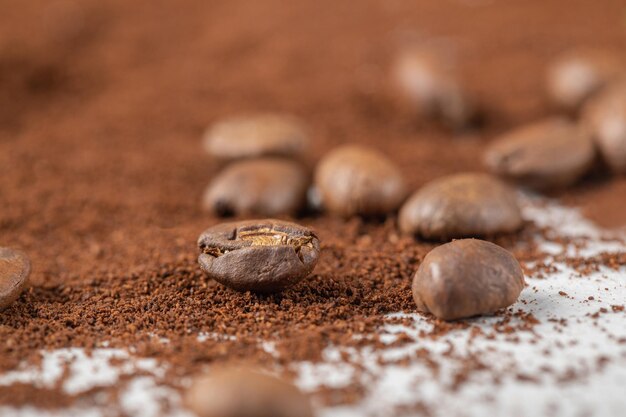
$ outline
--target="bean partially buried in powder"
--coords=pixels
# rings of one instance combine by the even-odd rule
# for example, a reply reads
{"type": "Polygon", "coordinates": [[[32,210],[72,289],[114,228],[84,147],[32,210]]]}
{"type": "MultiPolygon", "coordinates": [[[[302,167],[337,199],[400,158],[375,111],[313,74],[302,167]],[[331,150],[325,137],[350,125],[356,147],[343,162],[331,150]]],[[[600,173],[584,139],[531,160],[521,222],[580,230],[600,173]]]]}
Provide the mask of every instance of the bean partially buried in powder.
{"type": "Polygon", "coordinates": [[[413,296],[419,310],[431,313],[442,320],[452,320],[492,313],[499,309],[507,307],[516,301],[525,284],[522,270],[516,259],[506,250],[490,242],[473,239],[463,239],[439,246],[427,254],[414,277],[412,286],[413,296]]]}
{"type": "Polygon", "coordinates": [[[280,379],[243,368],[227,367],[214,371],[210,374],[196,379],[185,396],[185,404],[199,417],[313,417],[313,412],[309,399],[294,386],[280,379]]]}
{"type": "Polygon", "coordinates": [[[312,272],[318,260],[320,251],[319,240],[313,231],[297,224],[278,220],[269,219],[226,223],[212,227],[203,232],[198,241],[200,251],[199,262],[202,269],[213,279],[235,290],[268,293],[279,291],[302,280],[312,272]]]}
{"type": "Polygon", "coordinates": [[[229,118],[214,124],[207,132],[204,139],[204,146],[208,153],[214,157],[227,160],[265,156],[279,156],[294,157],[300,155],[307,149],[309,141],[307,131],[302,122],[292,116],[268,113],[229,118]]]}
{"type": "Polygon", "coordinates": [[[372,216],[383,215],[396,210],[406,196],[406,186],[403,178],[398,168],[384,155],[370,148],[354,145],[348,145],[333,150],[320,161],[315,171],[315,184],[320,195],[323,207],[331,212],[344,216],[359,215],[372,216]]]}
{"type": "Polygon", "coordinates": [[[547,92],[551,100],[557,105],[568,110],[576,110],[590,97],[624,70],[622,65],[615,55],[611,54],[607,51],[587,50],[573,50],[565,53],[557,57],[550,65],[547,72],[546,83],[547,92]]]}
{"type": "Polygon", "coordinates": [[[449,59],[445,59],[443,55],[431,49],[426,48],[412,47],[400,52],[396,58],[393,68],[393,75],[395,83],[400,91],[422,116],[434,117],[455,128],[460,128],[469,124],[476,116],[475,106],[470,102],[467,94],[462,87],[456,73],[454,63],[449,59]]]}
{"type": "Polygon", "coordinates": [[[2,310],[10,305],[18,298],[26,284],[31,268],[31,264],[27,255],[20,251],[9,248],[0,247],[0,310],[2,310]]]}
{"type": "Polygon", "coordinates": [[[214,179],[205,192],[203,203],[205,208],[219,215],[255,215],[264,216],[293,215],[305,205],[306,195],[310,180],[308,175],[298,162],[277,158],[263,158],[263,159],[235,162],[227,167],[214,179]]]}
{"type": "Polygon", "coordinates": [[[584,122],[592,132],[593,138],[604,160],[615,173],[626,173],[626,80],[609,86],[589,103],[584,109],[583,118],[584,122]]]}
{"type": "Polygon", "coordinates": [[[399,214],[399,226],[404,233],[417,235],[430,239],[443,239],[475,236],[482,236],[514,231],[521,227],[522,219],[515,192],[511,187],[490,175],[474,173],[464,173],[441,178],[431,182],[415,193],[404,205],[399,214]]]}
{"type": "Polygon", "coordinates": [[[485,155],[485,163],[492,172],[503,177],[533,188],[544,189],[563,187],[568,186],[574,183],[589,170],[595,158],[595,150],[591,136],[587,130],[564,119],[558,118],[550,119],[519,128],[496,139],[488,148],[485,155]]]}

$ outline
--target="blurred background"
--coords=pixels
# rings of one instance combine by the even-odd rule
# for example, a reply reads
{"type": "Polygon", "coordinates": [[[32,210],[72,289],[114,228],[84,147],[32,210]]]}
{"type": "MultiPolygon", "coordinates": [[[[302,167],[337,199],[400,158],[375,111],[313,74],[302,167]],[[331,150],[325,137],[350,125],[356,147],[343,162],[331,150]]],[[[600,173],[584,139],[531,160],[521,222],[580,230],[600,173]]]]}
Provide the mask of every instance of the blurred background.
{"type": "MultiPolygon", "coordinates": [[[[334,145],[350,142],[366,143],[384,151],[398,163],[411,187],[416,188],[431,179],[455,171],[482,169],[479,158],[485,143],[496,134],[524,122],[538,119],[554,111],[545,96],[545,68],[551,58],[573,47],[602,48],[622,55],[626,49],[626,6],[622,0],[563,0],[327,1],[184,1],[0,0],[0,220],[0,229],[5,239],[26,248],[65,239],[65,251],[43,248],[42,263],[49,271],[63,271],[67,256],[101,256],[101,241],[141,240],[144,227],[171,228],[189,226],[188,238],[193,242],[199,226],[209,221],[199,204],[203,189],[219,167],[202,151],[201,136],[209,124],[228,115],[260,111],[283,111],[298,115],[312,127],[313,146],[307,158],[310,165],[334,145]],[[417,42],[436,44],[454,55],[461,81],[486,111],[482,127],[454,133],[434,123],[416,120],[392,88],[388,69],[395,53],[405,45],[417,42]]],[[[626,191],[619,179],[609,185],[626,191]]],[[[128,256],[132,244],[118,253],[128,256]]],[[[580,203],[576,194],[563,197],[580,203]]]]}

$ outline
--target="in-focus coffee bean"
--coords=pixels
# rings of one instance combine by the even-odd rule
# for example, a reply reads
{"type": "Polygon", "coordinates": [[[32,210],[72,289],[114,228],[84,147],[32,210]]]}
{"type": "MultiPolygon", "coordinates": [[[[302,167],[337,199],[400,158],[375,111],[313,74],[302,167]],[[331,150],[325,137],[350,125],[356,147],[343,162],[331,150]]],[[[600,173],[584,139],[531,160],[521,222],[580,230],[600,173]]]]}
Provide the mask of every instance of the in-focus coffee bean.
{"type": "Polygon", "coordinates": [[[598,96],[593,98],[585,108],[583,114],[583,121],[590,130],[597,147],[608,166],[616,173],[626,173],[626,79],[618,83],[608,85],[598,96]]]}
{"type": "Polygon", "coordinates": [[[31,269],[31,264],[27,255],[20,251],[10,248],[0,247],[0,310],[4,309],[14,302],[18,298],[25,286],[31,269]]]}
{"type": "Polygon", "coordinates": [[[220,159],[229,160],[265,156],[276,156],[295,157],[301,155],[308,147],[309,140],[307,130],[303,123],[294,117],[287,115],[269,113],[229,118],[214,124],[207,132],[204,138],[204,147],[209,154],[220,159]]]}
{"type": "Polygon", "coordinates": [[[392,71],[393,78],[399,90],[411,103],[422,116],[438,118],[453,128],[462,128],[469,124],[476,116],[475,106],[470,102],[468,95],[461,86],[457,75],[455,66],[450,59],[446,60],[443,55],[430,48],[420,47],[406,48],[397,55],[392,71]]]}
{"type": "Polygon", "coordinates": [[[518,128],[497,138],[488,147],[485,154],[485,165],[494,173],[501,176],[532,188],[543,189],[565,187],[573,184],[588,172],[594,161],[596,153],[591,136],[587,130],[563,118],[551,118],[546,120],[538,122],[518,128]]]}
{"type": "Polygon", "coordinates": [[[558,106],[568,110],[577,110],[590,97],[625,69],[615,54],[611,54],[607,51],[581,49],[567,52],[558,56],[548,67],[546,79],[546,88],[550,99],[558,106]]]}
{"type": "Polygon", "coordinates": [[[199,417],[313,417],[312,407],[308,398],[294,386],[278,378],[258,373],[249,369],[230,366],[212,370],[208,375],[197,378],[188,390],[185,396],[185,405],[199,417]]]}
{"type": "Polygon", "coordinates": [[[399,214],[399,225],[402,232],[416,235],[429,239],[443,239],[483,236],[515,231],[522,226],[522,217],[515,192],[510,186],[487,174],[471,173],[462,173],[437,179],[429,183],[413,194],[402,207],[399,214]]]}
{"type": "Polygon", "coordinates": [[[333,150],[323,157],[317,166],[314,179],[316,188],[319,193],[323,207],[333,213],[343,216],[361,215],[368,216],[384,215],[396,210],[405,198],[407,191],[405,182],[398,168],[385,156],[379,152],[367,147],[355,145],[346,145],[333,150]]]}
{"type": "Polygon", "coordinates": [[[525,285],[523,272],[518,262],[508,251],[490,242],[474,239],[461,239],[439,246],[427,254],[414,276],[412,288],[413,296],[419,311],[428,312],[443,320],[453,320],[491,313],[511,305],[516,301],[525,285]]]}
{"type": "Polygon", "coordinates": [[[198,241],[200,250],[199,263],[202,269],[208,276],[224,285],[239,291],[250,291],[262,293],[277,292],[304,279],[312,272],[318,260],[320,252],[319,239],[312,230],[294,223],[271,219],[225,223],[214,226],[203,232],[198,241]]]}
{"type": "Polygon", "coordinates": [[[245,216],[257,215],[264,216],[294,215],[305,206],[307,190],[310,183],[310,177],[298,162],[286,159],[276,158],[262,158],[234,162],[223,170],[210,184],[204,194],[203,204],[206,209],[220,216],[234,215],[245,216]]]}

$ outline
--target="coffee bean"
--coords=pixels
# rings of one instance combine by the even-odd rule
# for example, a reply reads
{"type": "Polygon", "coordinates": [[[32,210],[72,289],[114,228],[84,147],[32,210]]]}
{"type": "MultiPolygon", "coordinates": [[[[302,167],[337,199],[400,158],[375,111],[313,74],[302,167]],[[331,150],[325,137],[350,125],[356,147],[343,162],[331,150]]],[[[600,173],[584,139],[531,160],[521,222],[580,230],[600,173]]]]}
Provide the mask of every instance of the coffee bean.
{"type": "Polygon", "coordinates": [[[359,215],[372,216],[383,215],[396,210],[406,196],[406,187],[405,182],[399,170],[387,157],[375,150],[366,147],[354,145],[348,145],[336,149],[327,154],[318,164],[315,175],[315,185],[321,197],[323,206],[330,212],[344,216],[359,215]]]}
{"type": "Polygon", "coordinates": [[[399,217],[399,226],[404,233],[415,234],[428,239],[444,239],[474,236],[482,236],[514,231],[521,227],[522,219],[515,191],[498,179],[486,174],[464,173],[445,177],[432,181],[413,194],[400,210],[399,217]]]}
{"type": "Polygon", "coordinates": [[[203,204],[205,208],[218,215],[238,215],[243,216],[256,215],[265,216],[294,215],[305,205],[307,189],[310,182],[309,176],[298,162],[277,158],[262,158],[235,162],[225,168],[211,183],[205,192],[203,204]]]}
{"type": "Polygon", "coordinates": [[[558,56],[549,66],[546,79],[546,86],[549,97],[556,105],[568,110],[576,110],[590,97],[599,90],[608,82],[619,74],[623,69],[622,63],[613,55],[605,51],[589,50],[574,50],[558,56]]]}
{"type": "Polygon", "coordinates": [[[594,162],[595,150],[592,139],[588,131],[564,119],[558,118],[552,118],[516,129],[498,138],[490,144],[485,154],[485,163],[492,172],[506,178],[536,189],[545,189],[569,186],[579,180],[589,169],[594,162]]]}
{"type": "Polygon", "coordinates": [[[412,288],[413,296],[419,311],[428,312],[443,320],[453,320],[492,313],[499,309],[507,307],[516,301],[524,286],[524,275],[518,262],[508,251],[490,242],[473,239],[455,240],[436,248],[427,254],[414,276],[412,288]]]}
{"type": "Polygon", "coordinates": [[[215,370],[208,375],[196,379],[185,395],[185,405],[199,417],[313,417],[312,407],[307,396],[302,393],[294,386],[284,381],[274,377],[261,374],[245,368],[236,368],[231,366],[215,370]]]}
{"type": "Polygon", "coordinates": [[[440,119],[447,124],[454,128],[462,128],[469,124],[476,116],[475,108],[469,99],[467,94],[461,87],[454,64],[432,49],[422,48],[410,48],[399,53],[393,66],[393,78],[400,91],[412,104],[421,115],[440,119]]]}
{"type": "Polygon", "coordinates": [[[277,114],[259,114],[255,115],[235,117],[218,122],[209,129],[204,138],[204,146],[208,153],[217,158],[229,160],[265,156],[278,156],[295,157],[301,155],[308,147],[308,134],[302,122],[292,116],[277,114]]]}
{"type": "Polygon", "coordinates": [[[31,264],[27,255],[20,251],[9,248],[0,247],[0,310],[4,309],[14,302],[18,298],[25,286],[31,269],[31,264]]]}
{"type": "Polygon", "coordinates": [[[245,221],[221,224],[210,228],[203,232],[198,241],[200,251],[199,262],[202,269],[213,279],[235,290],[268,293],[277,292],[302,280],[312,272],[318,260],[320,251],[319,240],[313,231],[297,224],[278,220],[269,219],[245,221]]]}
{"type": "Polygon", "coordinates": [[[626,173],[626,80],[608,86],[598,96],[593,98],[585,108],[583,114],[584,123],[589,127],[595,142],[603,158],[612,170],[616,173],[626,173]]]}

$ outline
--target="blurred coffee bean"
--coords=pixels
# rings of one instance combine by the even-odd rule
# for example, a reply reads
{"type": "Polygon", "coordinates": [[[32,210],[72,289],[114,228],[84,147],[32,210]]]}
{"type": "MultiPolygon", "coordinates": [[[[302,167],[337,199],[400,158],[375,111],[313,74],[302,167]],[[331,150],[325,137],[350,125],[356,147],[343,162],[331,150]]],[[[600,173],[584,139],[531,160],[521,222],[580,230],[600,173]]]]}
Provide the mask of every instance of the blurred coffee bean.
{"type": "Polygon", "coordinates": [[[270,219],[227,223],[216,225],[203,232],[198,241],[198,245],[201,253],[198,260],[202,269],[208,276],[224,285],[239,291],[250,291],[264,293],[277,292],[304,279],[312,272],[319,258],[320,247],[318,238],[312,230],[294,223],[270,219]]]}
{"type": "Polygon", "coordinates": [[[496,178],[486,174],[470,173],[463,173],[437,179],[429,183],[413,194],[403,206],[399,214],[399,225],[402,232],[416,235],[429,239],[439,239],[443,240],[453,238],[486,236],[506,232],[512,232],[522,227],[522,219],[515,192],[511,187],[496,178]]]}
{"type": "Polygon", "coordinates": [[[485,163],[492,172],[506,178],[536,189],[546,189],[564,187],[574,184],[588,171],[595,159],[595,150],[591,136],[587,130],[565,119],[557,118],[552,118],[521,127],[503,135],[495,140],[489,145],[485,154],[485,163]]]}
{"type": "Polygon", "coordinates": [[[204,208],[220,216],[231,215],[246,216],[255,215],[266,216],[293,215],[303,208],[306,202],[306,195],[310,180],[309,176],[301,165],[294,161],[278,158],[263,158],[235,162],[225,168],[211,183],[205,193],[203,202],[204,208]]]}
{"type": "Polygon", "coordinates": [[[229,160],[265,156],[276,156],[295,157],[301,155],[308,147],[309,138],[305,127],[298,119],[288,115],[276,114],[269,113],[229,118],[215,123],[207,132],[204,139],[204,147],[209,154],[217,158],[229,160]]]}
{"type": "Polygon", "coordinates": [[[26,285],[31,268],[31,264],[27,255],[20,251],[9,248],[0,247],[0,310],[4,309],[14,302],[19,296],[26,285]]]}
{"type": "Polygon", "coordinates": [[[476,110],[460,84],[455,66],[440,54],[431,49],[425,48],[410,48],[399,53],[393,66],[392,73],[395,83],[400,91],[411,103],[421,115],[440,119],[445,123],[454,128],[461,128],[466,126],[476,117],[476,110]]]}
{"type": "Polygon", "coordinates": [[[559,56],[549,65],[546,80],[546,86],[549,97],[556,105],[568,110],[576,110],[590,97],[625,69],[618,58],[605,51],[589,50],[574,50],[559,56]]]}
{"type": "Polygon", "coordinates": [[[214,370],[209,374],[196,379],[185,395],[185,405],[199,417],[313,417],[312,407],[307,396],[302,393],[294,386],[284,381],[274,377],[258,373],[248,369],[230,366],[214,370]]]}
{"type": "Polygon", "coordinates": [[[583,114],[583,121],[590,130],[594,140],[604,160],[615,173],[626,173],[626,80],[607,86],[598,96],[593,98],[585,108],[583,114]]]}
{"type": "Polygon", "coordinates": [[[406,197],[406,187],[405,182],[399,170],[387,157],[375,150],[366,147],[354,145],[346,145],[333,150],[323,157],[316,168],[315,177],[315,185],[321,197],[321,201],[324,208],[333,213],[343,216],[361,215],[370,216],[383,215],[395,211],[406,197]]]}
{"type": "Polygon", "coordinates": [[[523,272],[517,260],[506,250],[490,242],[474,239],[462,239],[445,244],[434,249],[426,255],[414,277],[412,287],[413,295],[419,311],[428,312],[443,320],[453,320],[491,313],[511,305],[516,301],[525,285],[523,272]]]}

